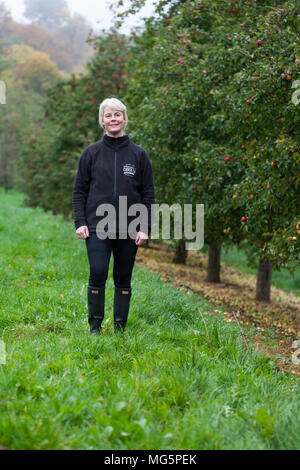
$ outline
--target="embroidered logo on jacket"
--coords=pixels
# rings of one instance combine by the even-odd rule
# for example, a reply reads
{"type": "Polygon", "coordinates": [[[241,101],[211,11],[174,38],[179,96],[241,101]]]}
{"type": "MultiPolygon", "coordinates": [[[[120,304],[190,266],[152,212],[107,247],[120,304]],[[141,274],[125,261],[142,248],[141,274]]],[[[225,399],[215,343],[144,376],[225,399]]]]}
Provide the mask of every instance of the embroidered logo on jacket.
{"type": "Polygon", "coordinates": [[[126,176],[130,176],[133,177],[136,172],[136,168],[135,165],[131,164],[125,164],[123,167],[123,171],[126,176]]]}

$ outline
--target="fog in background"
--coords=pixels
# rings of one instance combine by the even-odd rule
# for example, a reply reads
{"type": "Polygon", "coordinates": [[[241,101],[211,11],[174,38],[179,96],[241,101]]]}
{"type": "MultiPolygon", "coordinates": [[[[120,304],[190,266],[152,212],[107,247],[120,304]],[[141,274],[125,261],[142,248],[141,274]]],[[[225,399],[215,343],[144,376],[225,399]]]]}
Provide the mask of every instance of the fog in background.
{"type": "MultiPolygon", "coordinates": [[[[106,30],[114,25],[113,13],[110,7],[110,0],[66,0],[71,13],[78,13],[87,19],[95,31],[106,30]]],[[[152,15],[154,11],[155,1],[148,0],[145,6],[137,16],[127,18],[123,26],[120,28],[120,32],[127,33],[136,26],[142,26],[142,17],[147,17],[152,15]]],[[[22,23],[26,23],[30,22],[21,14],[25,11],[24,0],[3,0],[5,5],[10,11],[14,20],[22,23]]],[[[130,0],[124,2],[124,6],[130,4],[130,0]]],[[[52,0],[39,0],[42,2],[48,2],[52,0]]]]}

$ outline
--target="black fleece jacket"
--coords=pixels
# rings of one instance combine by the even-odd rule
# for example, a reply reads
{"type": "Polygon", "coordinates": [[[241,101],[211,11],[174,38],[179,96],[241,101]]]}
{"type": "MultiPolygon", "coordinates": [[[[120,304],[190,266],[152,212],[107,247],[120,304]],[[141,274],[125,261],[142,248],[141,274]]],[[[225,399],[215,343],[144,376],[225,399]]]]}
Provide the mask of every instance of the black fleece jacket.
{"type": "MultiPolygon", "coordinates": [[[[148,234],[150,234],[152,218],[151,204],[155,203],[153,173],[151,163],[146,151],[141,147],[133,143],[127,135],[119,137],[112,137],[105,134],[103,139],[85,148],[80,158],[77,173],[74,184],[72,201],[74,214],[74,223],[76,229],[83,225],[87,225],[90,232],[96,232],[97,223],[108,215],[96,216],[97,207],[102,203],[111,203],[116,208],[116,232],[119,231],[118,217],[119,205],[119,196],[127,195],[127,207],[135,203],[142,203],[147,207],[148,219],[148,234]]],[[[128,223],[138,217],[139,213],[134,216],[127,216],[128,223]]]]}

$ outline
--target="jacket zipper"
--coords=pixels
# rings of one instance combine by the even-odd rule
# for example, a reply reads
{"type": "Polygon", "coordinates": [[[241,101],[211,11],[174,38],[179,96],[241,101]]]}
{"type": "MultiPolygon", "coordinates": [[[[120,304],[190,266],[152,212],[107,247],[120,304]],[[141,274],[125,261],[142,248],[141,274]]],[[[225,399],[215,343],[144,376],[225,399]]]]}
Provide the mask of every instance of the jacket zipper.
{"type": "Polygon", "coordinates": [[[116,168],[117,156],[117,152],[115,151],[114,169],[114,196],[116,201],[116,188],[117,190],[116,185],[116,168]]]}

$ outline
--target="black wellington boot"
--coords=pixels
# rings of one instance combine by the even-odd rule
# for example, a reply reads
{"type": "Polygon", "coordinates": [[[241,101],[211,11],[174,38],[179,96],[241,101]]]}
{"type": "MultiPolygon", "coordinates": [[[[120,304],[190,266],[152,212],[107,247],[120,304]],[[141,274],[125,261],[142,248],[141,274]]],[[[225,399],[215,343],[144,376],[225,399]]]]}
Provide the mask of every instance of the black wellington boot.
{"type": "Polygon", "coordinates": [[[114,302],[114,329],[115,333],[120,333],[124,331],[126,324],[128,316],[132,288],[121,288],[115,287],[114,302]]]}
{"type": "Polygon", "coordinates": [[[101,329],[101,325],[104,317],[105,299],[105,287],[98,288],[90,286],[88,286],[88,320],[90,327],[90,334],[96,334],[100,333],[101,329]]]}

